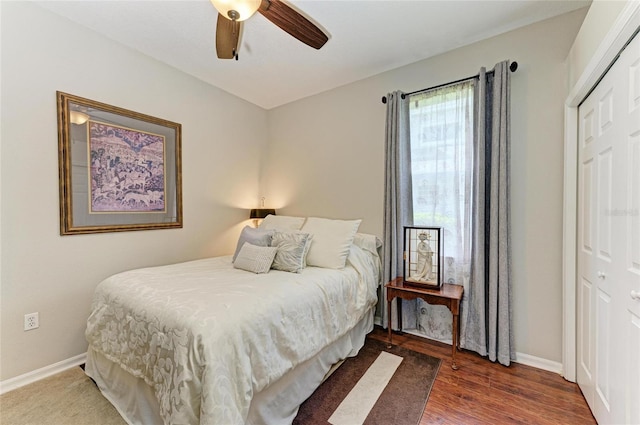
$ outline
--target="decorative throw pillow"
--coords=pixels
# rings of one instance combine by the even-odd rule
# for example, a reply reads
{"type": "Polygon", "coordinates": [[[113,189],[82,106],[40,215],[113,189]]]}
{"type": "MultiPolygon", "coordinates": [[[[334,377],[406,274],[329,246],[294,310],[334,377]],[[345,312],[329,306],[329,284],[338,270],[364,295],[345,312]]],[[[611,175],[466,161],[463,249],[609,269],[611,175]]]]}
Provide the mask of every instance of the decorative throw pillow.
{"type": "Polygon", "coordinates": [[[322,218],[308,217],[301,231],[313,235],[313,241],[310,247],[307,259],[307,265],[335,269],[344,269],[349,250],[362,220],[335,220],[322,218]]]}
{"type": "Polygon", "coordinates": [[[247,242],[241,247],[241,248],[234,262],[234,268],[245,270],[258,274],[267,273],[270,269],[277,251],[277,248],[273,247],[265,247],[253,245],[247,242]]]}
{"type": "Polygon", "coordinates": [[[308,233],[296,232],[280,232],[276,231],[273,236],[271,244],[272,247],[277,247],[277,252],[273,263],[272,268],[278,270],[297,273],[301,273],[306,265],[305,259],[310,243],[310,236],[308,233]]]}
{"type": "Polygon", "coordinates": [[[281,231],[293,231],[301,229],[305,220],[305,217],[284,216],[276,215],[267,215],[260,224],[259,227],[261,229],[273,229],[281,231]]]}
{"type": "Polygon", "coordinates": [[[252,245],[268,247],[271,245],[271,241],[274,231],[275,230],[268,230],[250,227],[251,226],[245,226],[241,232],[233,258],[233,261],[235,261],[237,256],[245,242],[251,243],[252,245]]]}

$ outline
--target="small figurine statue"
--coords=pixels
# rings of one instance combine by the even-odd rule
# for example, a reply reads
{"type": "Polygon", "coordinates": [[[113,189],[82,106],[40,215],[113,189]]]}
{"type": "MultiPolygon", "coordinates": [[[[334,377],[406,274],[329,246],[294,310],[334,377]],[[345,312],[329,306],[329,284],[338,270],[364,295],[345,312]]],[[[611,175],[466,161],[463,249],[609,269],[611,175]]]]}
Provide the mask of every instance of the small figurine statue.
{"type": "Polygon", "coordinates": [[[410,277],[416,281],[428,281],[432,280],[433,255],[434,253],[429,243],[430,235],[425,232],[421,232],[418,236],[420,241],[417,245],[417,264],[415,273],[410,277]]]}

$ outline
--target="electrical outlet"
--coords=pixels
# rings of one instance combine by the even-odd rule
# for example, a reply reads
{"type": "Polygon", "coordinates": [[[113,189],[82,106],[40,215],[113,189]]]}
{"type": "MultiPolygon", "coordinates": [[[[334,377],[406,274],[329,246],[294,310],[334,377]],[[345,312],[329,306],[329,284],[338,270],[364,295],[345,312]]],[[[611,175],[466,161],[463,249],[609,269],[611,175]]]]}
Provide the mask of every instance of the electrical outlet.
{"type": "Polygon", "coordinates": [[[24,330],[26,331],[35,329],[39,327],[39,314],[40,313],[36,312],[35,313],[25,314],[24,319],[24,330]]]}

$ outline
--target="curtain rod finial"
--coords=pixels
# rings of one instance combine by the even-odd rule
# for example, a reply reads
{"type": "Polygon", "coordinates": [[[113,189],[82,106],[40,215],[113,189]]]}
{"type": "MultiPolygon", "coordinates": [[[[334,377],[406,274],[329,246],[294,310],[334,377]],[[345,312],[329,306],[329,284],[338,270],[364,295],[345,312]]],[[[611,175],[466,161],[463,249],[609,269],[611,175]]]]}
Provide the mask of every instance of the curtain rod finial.
{"type": "Polygon", "coordinates": [[[382,103],[385,104],[387,103],[387,99],[386,96],[383,96],[382,99],[382,103]]]}
{"type": "Polygon", "coordinates": [[[515,61],[510,63],[509,68],[511,72],[515,72],[516,71],[518,67],[518,63],[515,61]]]}

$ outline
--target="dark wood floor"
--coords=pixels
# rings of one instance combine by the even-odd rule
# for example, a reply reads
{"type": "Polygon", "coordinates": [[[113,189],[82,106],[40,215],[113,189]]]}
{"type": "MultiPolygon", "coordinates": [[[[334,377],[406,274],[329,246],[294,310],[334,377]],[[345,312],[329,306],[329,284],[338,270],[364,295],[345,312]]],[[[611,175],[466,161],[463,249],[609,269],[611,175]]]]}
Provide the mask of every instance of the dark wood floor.
{"type": "MultiPolygon", "coordinates": [[[[538,424],[543,425],[576,424],[583,425],[596,423],[577,385],[567,381],[557,374],[515,363],[508,367],[497,364],[468,351],[462,351],[457,354],[459,369],[455,371],[451,369],[451,346],[408,334],[394,335],[393,342],[403,347],[437,357],[443,360],[419,425],[442,424],[460,425],[481,424],[538,424]]],[[[387,341],[387,332],[377,327],[369,337],[387,341]]]]}

